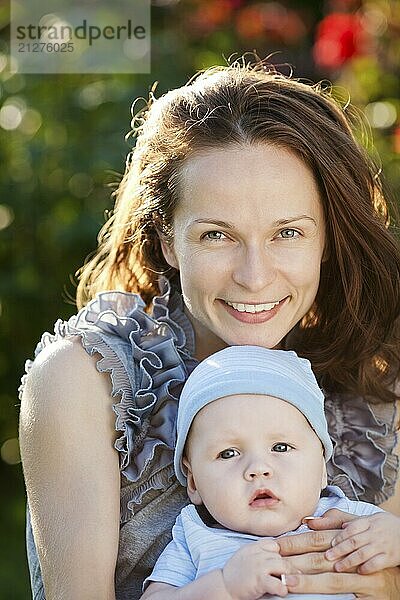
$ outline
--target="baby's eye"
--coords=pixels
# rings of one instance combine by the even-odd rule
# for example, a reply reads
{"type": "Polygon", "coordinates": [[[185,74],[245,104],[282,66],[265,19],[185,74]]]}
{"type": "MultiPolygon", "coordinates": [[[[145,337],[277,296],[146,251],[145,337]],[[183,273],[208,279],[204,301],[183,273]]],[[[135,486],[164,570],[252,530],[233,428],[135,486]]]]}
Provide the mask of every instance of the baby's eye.
{"type": "Polygon", "coordinates": [[[273,446],[272,450],[276,452],[287,452],[293,448],[288,444],[286,443],[278,443],[273,446]]]}
{"type": "Polygon", "coordinates": [[[211,231],[207,232],[202,235],[202,239],[205,239],[211,241],[217,241],[221,240],[226,236],[220,231],[216,231],[211,231]]]}
{"type": "Polygon", "coordinates": [[[298,237],[300,234],[297,230],[293,229],[284,229],[279,232],[279,235],[284,239],[292,239],[298,237]]]}
{"type": "Polygon", "coordinates": [[[231,448],[223,450],[219,453],[218,457],[224,459],[228,459],[239,455],[239,452],[236,450],[232,448],[231,448]]]}

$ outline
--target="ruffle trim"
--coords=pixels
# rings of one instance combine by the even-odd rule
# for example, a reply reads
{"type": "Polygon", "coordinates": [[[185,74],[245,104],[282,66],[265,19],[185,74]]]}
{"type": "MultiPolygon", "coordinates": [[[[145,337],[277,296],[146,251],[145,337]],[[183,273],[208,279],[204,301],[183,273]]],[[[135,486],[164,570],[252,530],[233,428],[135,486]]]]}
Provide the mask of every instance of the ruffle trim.
{"type": "Polygon", "coordinates": [[[394,494],[395,486],[399,471],[399,458],[393,453],[397,440],[395,426],[396,404],[392,403],[369,404],[360,397],[332,394],[325,399],[325,410],[330,434],[334,444],[334,450],[333,455],[327,466],[329,484],[339,486],[350,499],[360,500],[376,504],[380,504],[394,494]]]}
{"type": "MultiPolygon", "coordinates": [[[[133,513],[136,504],[141,504],[145,493],[151,490],[162,490],[170,486],[174,478],[173,459],[177,405],[182,385],[198,362],[192,358],[194,351],[194,333],[190,322],[183,312],[183,302],[179,293],[171,288],[169,281],[163,275],[159,281],[160,294],[153,299],[151,316],[144,312],[145,304],[137,294],[118,291],[100,293],[85,307],[67,321],[58,320],[54,327],[54,334],[45,332],[35,350],[35,358],[44,347],[62,338],[80,336],[84,349],[91,355],[98,353],[101,357],[96,364],[98,372],[109,372],[112,384],[112,396],[120,399],[113,407],[116,417],[116,430],[123,433],[114,444],[120,456],[120,469],[126,480],[122,482],[123,488],[130,484],[126,507],[133,513]]],[[[33,361],[29,360],[25,363],[26,374],[22,377],[19,392],[20,398],[33,361]]]]}

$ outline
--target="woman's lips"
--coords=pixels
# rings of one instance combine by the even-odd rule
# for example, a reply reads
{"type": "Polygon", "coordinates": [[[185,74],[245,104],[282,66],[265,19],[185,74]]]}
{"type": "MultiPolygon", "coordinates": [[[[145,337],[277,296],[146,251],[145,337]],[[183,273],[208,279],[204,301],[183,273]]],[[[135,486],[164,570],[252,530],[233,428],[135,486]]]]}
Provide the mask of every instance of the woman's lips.
{"type": "Polygon", "coordinates": [[[274,308],[256,313],[241,312],[229,305],[223,300],[219,299],[219,301],[228,313],[232,316],[239,321],[246,323],[255,324],[262,323],[267,321],[274,317],[289,297],[289,295],[280,301],[274,308]]]}

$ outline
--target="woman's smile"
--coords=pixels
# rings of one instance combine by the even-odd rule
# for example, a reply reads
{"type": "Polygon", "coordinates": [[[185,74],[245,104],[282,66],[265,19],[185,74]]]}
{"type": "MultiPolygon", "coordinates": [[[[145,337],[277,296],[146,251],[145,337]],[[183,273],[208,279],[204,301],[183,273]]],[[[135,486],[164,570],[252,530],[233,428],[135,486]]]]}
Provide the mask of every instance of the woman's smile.
{"type": "Polygon", "coordinates": [[[254,324],[266,322],[274,317],[289,298],[289,296],[287,296],[280,301],[269,303],[252,304],[248,303],[231,303],[222,300],[218,300],[225,310],[233,317],[239,321],[245,323],[254,324]]]}
{"type": "Polygon", "coordinates": [[[278,301],[261,303],[253,303],[244,301],[240,302],[233,302],[225,301],[227,304],[240,312],[258,313],[259,312],[266,311],[270,310],[280,303],[279,299],[278,301]]]}

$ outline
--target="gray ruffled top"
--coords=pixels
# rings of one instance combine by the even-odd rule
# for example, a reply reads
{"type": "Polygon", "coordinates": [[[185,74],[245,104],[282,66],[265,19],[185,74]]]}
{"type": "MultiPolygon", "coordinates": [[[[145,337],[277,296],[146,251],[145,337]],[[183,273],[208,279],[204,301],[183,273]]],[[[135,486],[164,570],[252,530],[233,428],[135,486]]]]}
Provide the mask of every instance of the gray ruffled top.
{"type": "MultiPolygon", "coordinates": [[[[144,312],[145,304],[137,294],[118,291],[103,292],[67,321],[57,320],[53,334],[45,332],[35,350],[35,358],[44,347],[62,338],[79,336],[85,351],[98,357],[97,370],[110,373],[114,398],[115,426],[120,435],[114,445],[120,456],[121,484],[120,544],[116,573],[116,600],[134,600],[140,597],[142,581],[150,572],[158,556],[171,538],[170,533],[176,517],[188,500],[185,489],[176,480],[173,468],[173,454],[177,405],[182,385],[197,363],[194,357],[194,334],[191,323],[184,313],[181,295],[164,276],[159,279],[160,294],[154,298],[151,315],[144,312]]],[[[329,429],[334,445],[334,454],[328,465],[329,484],[340,486],[349,497],[379,504],[393,494],[399,466],[398,459],[393,452],[396,443],[394,403],[370,404],[358,396],[328,395],[325,406],[329,429]]],[[[45,597],[28,511],[27,528],[27,544],[34,600],[41,600],[45,597]]],[[[19,391],[20,396],[33,361],[27,360],[19,391]]]]}

